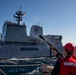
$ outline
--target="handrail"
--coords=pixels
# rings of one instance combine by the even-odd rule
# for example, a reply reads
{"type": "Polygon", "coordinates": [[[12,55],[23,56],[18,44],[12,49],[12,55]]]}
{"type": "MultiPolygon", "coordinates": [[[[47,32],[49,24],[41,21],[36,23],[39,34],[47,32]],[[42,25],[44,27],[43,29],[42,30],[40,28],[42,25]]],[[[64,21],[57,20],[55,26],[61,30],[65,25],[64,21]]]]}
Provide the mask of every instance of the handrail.
{"type": "Polygon", "coordinates": [[[4,74],[2,75],[7,75],[5,72],[0,69],[0,73],[4,74]]]}

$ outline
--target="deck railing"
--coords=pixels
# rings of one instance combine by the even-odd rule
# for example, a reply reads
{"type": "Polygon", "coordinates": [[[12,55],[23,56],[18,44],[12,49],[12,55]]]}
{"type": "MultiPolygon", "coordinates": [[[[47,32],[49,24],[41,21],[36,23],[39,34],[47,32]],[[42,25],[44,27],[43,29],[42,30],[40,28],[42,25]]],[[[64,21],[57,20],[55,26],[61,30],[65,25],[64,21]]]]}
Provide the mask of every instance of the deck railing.
{"type": "Polygon", "coordinates": [[[7,75],[5,72],[0,69],[0,75],[7,75]]]}

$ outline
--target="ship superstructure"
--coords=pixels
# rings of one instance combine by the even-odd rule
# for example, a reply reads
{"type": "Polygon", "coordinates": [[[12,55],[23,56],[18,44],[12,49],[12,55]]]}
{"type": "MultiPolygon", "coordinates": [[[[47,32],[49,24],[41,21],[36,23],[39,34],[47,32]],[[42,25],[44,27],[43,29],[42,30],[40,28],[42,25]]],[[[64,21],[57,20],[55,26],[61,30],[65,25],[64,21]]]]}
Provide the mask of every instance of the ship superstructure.
{"type": "Polygon", "coordinates": [[[27,14],[25,12],[24,14],[21,10],[21,6],[20,5],[20,10],[16,12],[14,16],[16,19],[17,23],[9,21],[6,21],[3,26],[2,29],[2,33],[0,35],[0,75],[27,75],[42,75],[41,65],[42,63],[46,64],[50,64],[54,65],[54,64],[56,60],[56,59],[52,57],[53,58],[48,58],[53,55],[52,49],[51,51],[50,48],[46,42],[40,38],[39,39],[39,35],[43,36],[46,40],[59,50],[62,52],[63,51],[62,40],[62,36],[60,35],[44,35],[43,32],[43,28],[41,26],[37,25],[32,25],[31,29],[30,30],[30,35],[27,35],[26,23],[22,23],[22,17],[27,14]]]}
{"type": "Polygon", "coordinates": [[[46,43],[46,42],[40,39],[39,36],[40,35],[45,36],[43,37],[57,48],[60,50],[63,50],[62,44],[61,39],[62,41],[62,36],[60,35],[44,35],[43,32],[43,28],[41,26],[37,25],[33,25],[30,30],[30,34],[28,37],[26,29],[26,25],[24,22],[23,24],[21,23],[23,15],[27,14],[25,12],[24,14],[21,10],[21,6],[20,9],[20,10],[16,12],[14,16],[16,19],[17,23],[12,22],[8,21],[5,22],[3,26],[2,31],[0,43],[0,50],[1,48],[0,53],[0,59],[13,58],[13,57],[17,58],[21,58],[34,57],[48,57],[50,56],[50,52],[51,52],[49,47],[46,43]]]}

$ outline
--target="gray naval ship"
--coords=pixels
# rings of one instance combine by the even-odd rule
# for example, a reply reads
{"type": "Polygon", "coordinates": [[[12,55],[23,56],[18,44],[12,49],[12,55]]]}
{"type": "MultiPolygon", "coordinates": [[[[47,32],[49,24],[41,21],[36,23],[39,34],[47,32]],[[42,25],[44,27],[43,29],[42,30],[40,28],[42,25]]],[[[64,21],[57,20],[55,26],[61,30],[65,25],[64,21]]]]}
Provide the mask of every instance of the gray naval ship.
{"type": "Polygon", "coordinates": [[[2,74],[7,75],[41,75],[41,64],[44,63],[48,64],[51,63],[52,65],[53,61],[50,61],[49,57],[53,56],[53,52],[50,49],[50,48],[46,42],[40,38],[39,39],[39,35],[41,35],[50,43],[55,47],[62,52],[63,49],[62,44],[62,36],[60,35],[44,35],[43,32],[43,28],[41,26],[37,25],[32,25],[31,29],[30,30],[30,34],[28,37],[27,33],[26,24],[24,23],[22,23],[22,17],[26,14],[22,12],[21,7],[20,5],[20,10],[15,13],[14,18],[16,18],[17,23],[15,23],[10,21],[6,21],[3,26],[2,29],[2,33],[0,35],[0,75],[4,75],[2,74]]]}

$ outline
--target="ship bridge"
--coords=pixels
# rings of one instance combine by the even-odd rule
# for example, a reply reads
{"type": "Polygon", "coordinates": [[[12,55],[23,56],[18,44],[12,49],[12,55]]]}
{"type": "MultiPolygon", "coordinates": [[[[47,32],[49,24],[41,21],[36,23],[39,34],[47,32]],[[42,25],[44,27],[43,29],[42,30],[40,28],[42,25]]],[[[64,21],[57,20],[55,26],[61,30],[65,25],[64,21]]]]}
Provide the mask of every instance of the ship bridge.
{"type": "Polygon", "coordinates": [[[21,21],[22,23],[22,16],[24,16],[26,14],[21,11],[21,7],[20,5],[20,10],[16,12],[14,16],[16,19],[17,23],[15,23],[8,21],[5,22],[2,29],[2,41],[13,41],[22,42],[29,41],[28,36],[27,38],[26,27],[25,23],[22,24],[21,21]]]}

